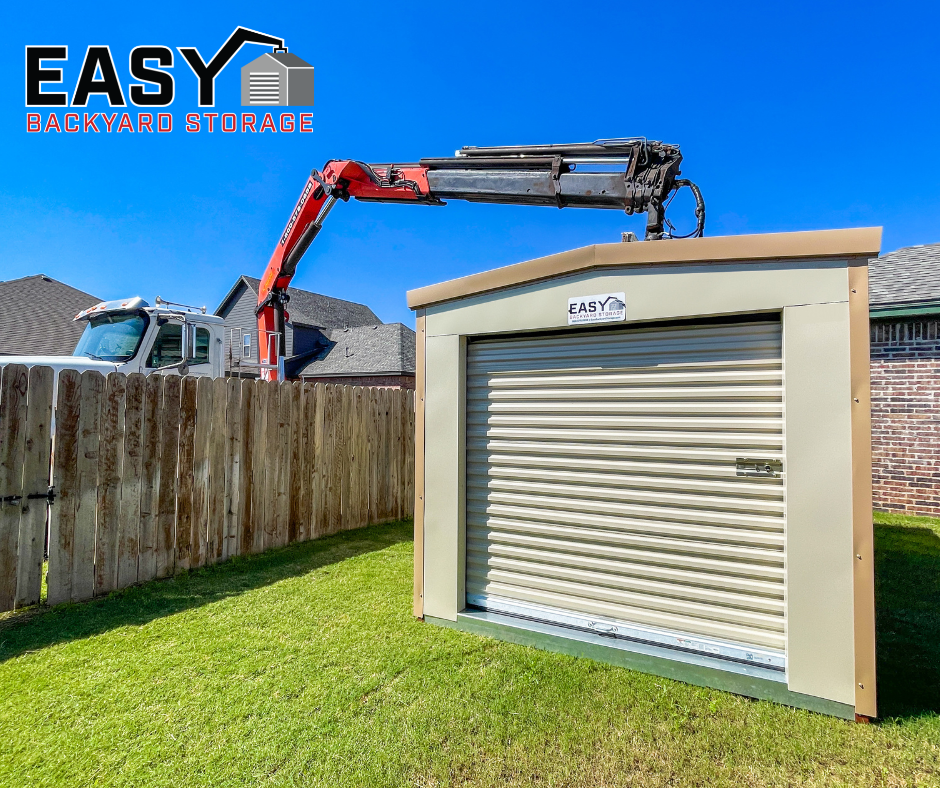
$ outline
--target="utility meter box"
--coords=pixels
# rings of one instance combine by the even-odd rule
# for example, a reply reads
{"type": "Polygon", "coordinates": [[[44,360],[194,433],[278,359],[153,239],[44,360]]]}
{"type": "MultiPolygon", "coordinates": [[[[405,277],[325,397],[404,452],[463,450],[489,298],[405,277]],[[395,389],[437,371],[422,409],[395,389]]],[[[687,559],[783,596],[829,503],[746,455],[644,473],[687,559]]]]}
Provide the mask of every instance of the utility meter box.
{"type": "Polygon", "coordinates": [[[595,245],[411,291],[408,305],[417,311],[418,368],[415,613],[428,621],[848,718],[876,715],[871,478],[867,263],[880,250],[880,228],[595,245]]]}

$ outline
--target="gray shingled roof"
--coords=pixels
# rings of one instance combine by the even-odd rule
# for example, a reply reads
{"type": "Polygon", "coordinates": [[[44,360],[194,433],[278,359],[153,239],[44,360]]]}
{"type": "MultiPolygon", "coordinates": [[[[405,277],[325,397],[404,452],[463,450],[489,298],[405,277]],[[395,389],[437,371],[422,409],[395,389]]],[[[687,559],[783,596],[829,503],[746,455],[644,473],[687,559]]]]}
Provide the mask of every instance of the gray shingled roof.
{"type": "Polygon", "coordinates": [[[73,319],[77,313],[100,302],[101,299],[41,274],[0,282],[0,355],[71,355],[85,326],[84,322],[76,323],[73,319]]]}
{"type": "Polygon", "coordinates": [[[348,376],[394,374],[415,374],[416,332],[400,323],[353,327],[348,329],[329,329],[323,332],[331,343],[318,356],[299,372],[297,376],[348,376]]]}
{"type": "Polygon", "coordinates": [[[940,300],[940,243],[902,248],[872,260],[869,265],[869,298],[871,306],[905,305],[940,300]]]}
{"type": "MultiPolygon", "coordinates": [[[[295,288],[289,287],[288,292],[290,299],[287,308],[291,321],[297,324],[321,328],[348,327],[381,324],[382,322],[368,306],[295,288]]],[[[213,314],[218,315],[237,290],[240,282],[244,281],[257,296],[260,286],[260,279],[242,275],[213,314]]]]}

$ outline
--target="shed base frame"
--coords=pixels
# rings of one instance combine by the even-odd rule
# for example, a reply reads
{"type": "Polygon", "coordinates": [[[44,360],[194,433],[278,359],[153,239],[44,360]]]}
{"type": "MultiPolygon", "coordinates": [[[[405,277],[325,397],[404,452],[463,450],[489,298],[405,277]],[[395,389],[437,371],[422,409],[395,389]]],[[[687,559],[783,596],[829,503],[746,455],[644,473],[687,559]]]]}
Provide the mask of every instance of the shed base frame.
{"type": "Polygon", "coordinates": [[[771,701],[852,721],[856,719],[855,706],[790,691],[781,679],[766,677],[735,671],[738,666],[731,663],[729,668],[706,665],[700,657],[670,649],[608,638],[590,633],[483,611],[465,610],[457,615],[457,622],[425,615],[428,623],[549,651],[588,659],[680,681],[690,684],[726,691],[752,698],[771,701]]]}

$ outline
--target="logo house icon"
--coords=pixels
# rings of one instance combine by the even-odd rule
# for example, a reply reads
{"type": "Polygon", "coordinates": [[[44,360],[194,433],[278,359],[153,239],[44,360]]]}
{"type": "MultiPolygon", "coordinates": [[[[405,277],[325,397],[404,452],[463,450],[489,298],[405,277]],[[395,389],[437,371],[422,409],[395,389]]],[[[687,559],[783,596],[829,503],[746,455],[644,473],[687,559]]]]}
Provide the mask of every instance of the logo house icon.
{"type": "Polygon", "coordinates": [[[310,106],[314,104],[314,67],[295,55],[288,52],[286,48],[275,48],[273,52],[266,53],[241,68],[241,106],[310,106]]]}

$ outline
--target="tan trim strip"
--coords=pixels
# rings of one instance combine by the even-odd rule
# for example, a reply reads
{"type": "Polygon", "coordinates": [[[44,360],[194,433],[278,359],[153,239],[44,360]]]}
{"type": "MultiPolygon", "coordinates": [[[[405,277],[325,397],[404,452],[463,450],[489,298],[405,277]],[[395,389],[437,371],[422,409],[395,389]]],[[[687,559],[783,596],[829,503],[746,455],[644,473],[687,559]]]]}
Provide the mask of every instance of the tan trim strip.
{"type": "Polygon", "coordinates": [[[418,310],[416,322],[416,340],[415,443],[415,457],[414,574],[413,611],[416,617],[423,618],[424,566],[425,457],[425,407],[426,385],[426,335],[424,310],[418,310]]]}
{"type": "Polygon", "coordinates": [[[856,714],[871,717],[877,717],[876,690],[876,668],[872,494],[871,428],[868,268],[864,266],[848,267],[850,327],[850,356],[852,401],[852,445],[854,608],[855,695],[856,714]]]}
{"type": "Polygon", "coordinates": [[[881,227],[686,239],[655,242],[618,243],[594,245],[504,267],[409,291],[407,295],[409,307],[413,309],[505,288],[603,267],[687,263],[724,263],[738,261],[744,263],[775,259],[782,260],[835,257],[878,256],[881,242],[881,227]]]}

